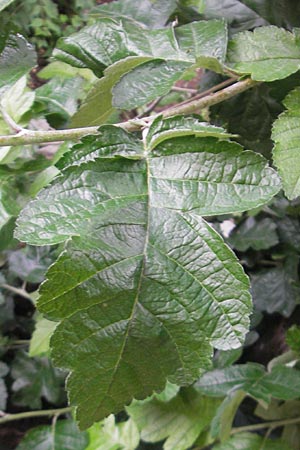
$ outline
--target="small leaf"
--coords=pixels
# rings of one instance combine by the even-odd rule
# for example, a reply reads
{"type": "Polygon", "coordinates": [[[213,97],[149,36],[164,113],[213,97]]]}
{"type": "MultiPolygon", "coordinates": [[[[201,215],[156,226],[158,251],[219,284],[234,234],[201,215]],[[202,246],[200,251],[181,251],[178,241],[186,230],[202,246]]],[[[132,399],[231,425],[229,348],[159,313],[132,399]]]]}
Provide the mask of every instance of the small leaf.
{"type": "Polygon", "coordinates": [[[259,311],[266,311],[269,315],[277,311],[286,317],[290,317],[296,306],[300,301],[300,287],[298,271],[298,265],[299,261],[298,256],[292,254],[287,256],[284,262],[277,267],[261,271],[251,274],[251,287],[254,304],[259,311]]]}
{"type": "Polygon", "coordinates": [[[168,403],[162,402],[155,399],[143,403],[135,402],[127,408],[127,412],[137,425],[141,433],[142,440],[152,443],[167,439],[163,446],[164,450],[185,450],[193,445],[200,433],[208,427],[213,417],[220,402],[214,399],[210,399],[199,395],[191,388],[180,393],[168,403]]]}
{"type": "Polygon", "coordinates": [[[272,134],[272,139],[274,140],[275,144],[273,151],[274,162],[278,169],[280,176],[282,177],[284,190],[287,197],[292,200],[293,199],[300,195],[300,154],[299,150],[300,128],[300,109],[299,105],[300,95],[300,89],[297,88],[287,95],[284,101],[287,111],[281,114],[274,124],[272,134]]]}
{"type": "Polygon", "coordinates": [[[264,367],[258,364],[250,363],[242,365],[236,365],[220,370],[214,370],[203,375],[195,385],[196,390],[202,394],[217,397],[225,396],[230,392],[235,392],[240,390],[245,392],[258,400],[262,400],[266,403],[270,402],[272,397],[284,400],[294,399],[299,397],[300,378],[300,371],[286,366],[275,366],[271,373],[265,372],[264,367]]]}
{"type": "Polygon", "coordinates": [[[257,221],[254,217],[249,217],[240,225],[233,230],[230,235],[228,241],[231,246],[239,251],[245,251],[250,248],[257,250],[267,249],[278,244],[279,242],[278,236],[276,230],[277,228],[275,223],[271,219],[267,218],[257,221]]]}
{"type": "Polygon", "coordinates": [[[63,373],[57,369],[54,369],[47,358],[31,358],[24,352],[19,352],[12,365],[11,374],[14,381],[12,385],[13,399],[16,404],[22,406],[27,406],[33,409],[40,409],[42,406],[42,398],[53,404],[62,403],[64,399],[62,384],[64,377],[63,373]]]}
{"type": "Polygon", "coordinates": [[[211,422],[210,433],[213,438],[219,438],[223,442],[229,439],[231,433],[233,420],[234,420],[236,413],[241,403],[244,399],[246,395],[243,391],[233,391],[229,392],[218,408],[214,417],[211,422]]]}
{"type": "Polygon", "coordinates": [[[78,428],[73,420],[60,420],[53,425],[45,425],[34,428],[28,431],[16,450],[26,450],[30,449],[39,450],[86,450],[88,443],[88,437],[86,432],[79,432],[78,428]]]}
{"type": "Polygon", "coordinates": [[[253,80],[262,81],[272,81],[285,78],[294,73],[300,69],[300,40],[299,36],[283,29],[272,26],[256,28],[253,32],[248,31],[237,34],[232,41],[230,41],[228,46],[227,61],[228,67],[240,74],[250,74],[253,80]]]}
{"type": "Polygon", "coordinates": [[[115,423],[115,417],[111,415],[101,422],[93,425],[92,427],[88,429],[89,443],[88,447],[84,450],[135,450],[138,446],[140,439],[140,434],[134,421],[130,418],[124,422],[115,423]]]}
{"type": "Polygon", "coordinates": [[[39,314],[36,320],[36,325],[30,341],[29,354],[30,357],[38,356],[43,355],[48,353],[50,348],[50,338],[52,335],[57,324],[58,323],[47,320],[40,315],[39,314]]]}
{"type": "Polygon", "coordinates": [[[32,46],[27,42],[23,36],[19,35],[11,35],[5,40],[0,37],[0,88],[6,85],[12,84],[29,71],[32,67],[36,65],[36,55],[32,46]]]}

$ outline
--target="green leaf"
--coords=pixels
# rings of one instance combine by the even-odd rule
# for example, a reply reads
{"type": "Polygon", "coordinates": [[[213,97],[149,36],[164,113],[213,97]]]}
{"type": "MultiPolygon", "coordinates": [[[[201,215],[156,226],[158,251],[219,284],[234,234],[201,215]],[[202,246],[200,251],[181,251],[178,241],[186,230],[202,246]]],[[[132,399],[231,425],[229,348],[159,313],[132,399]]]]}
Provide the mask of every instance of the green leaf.
{"type": "Polygon", "coordinates": [[[177,80],[181,78],[185,70],[190,67],[190,63],[182,61],[173,61],[153,60],[144,63],[122,77],[113,88],[112,92],[113,96],[113,106],[122,109],[132,109],[148,102],[152,99],[168,93],[177,80]]]}
{"type": "Polygon", "coordinates": [[[227,64],[230,69],[240,74],[250,74],[253,80],[262,81],[272,81],[285,78],[294,73],[300,69],[300,40],[299,36],[283,29],[272,26],[256,28],[252,33],[248,31],[237,34],[232,41],[228,43],[227,64]]]}
{"type": "Polygon", "coordinates": [[[61,420],[52,425],[45,425],[34,428],[28,431],[16,450],[26,450],[30,449],[39,450],[86,450],[88,443],[88,437],[86,432],[79,432],[78,428],[73,420],[61,420]]]}
{"type": "Polygon", "coordinates": [[[29,355],[31,357],[43,355],[48,353],[50,348],[50,339],[52,335],[57,324],[56,322],[49,321],[39,314],[36,319],[36,324],[35,329],[30,340],[29,355]]]}
{"type": "Polygon", "coordinates": [[[219,369],[205,373],[194,386],[196,390],[204,395],[219,397],[225,396],[232,392],[240,390],[245,392],[258,400],[261,400],[268,404],[271,401],[271,397],[284,400],[294,399],[299,397],[300,378],[300,371],[286,366],[275,366],[271,373],[266,372],[263,366],[253,363],[248,363],[243,365],[235,365],[221,370],[219,369]]]}
{"type": "Polygon", "coordinates": [[[289,446],[280,440],[266,439],[255,434],[251,433],[240,433],[230,438],[227,442],[220,444],[213,447],[213,450],[274,450],[292,450],[289,446]]]}
{"type": "Polygon", "coordinates": [[[137,8],[136,2],[131,0],[120,0],[103,5],[95,7],[91,13],[94,17],[109,17],[117,19],[120,18],[124,18],[128,20],[133,20],[141,23],[150,28],[159,28],[164,26],[170,16],[176,8],[177,2],[176,0],[162,0],[154,2],[147,0],[140,0],[137,8]]]}
{"type": "Polygon", "coordinates": [[[278,169],[280,176],[282,177],[284,190],[287,197],[292,200],[293,199],[300,195],[300,165],[299,146],[298,144],[300,136],[300,109],[299,105],[300,95],[300,89],[296,88],[284,99],[284,104],[288,110],[281,114],[274,124],[273,128],[272,137],[275,143],[273,151],[273,156],[274,162],[278,169]]]}
{"type": "Polygon", "coordinates": [[[0,0],[0,11],[4,10],[4,9],[12,3],[13,3],[14,0],[0,0]]]}
{"type": "Polygon", "coordinates": [[[32,67],[36,65],[36,55],[33,47],[27,42],[23,36],[19,35],[11,35],[6,39],[0,36],[0,88],[6,85],[12,84],[29,71],[32,67]]]}
{"type": "Polygon", "coordinates": [[[64,399],[62,384],[64,377],[63,373],[57,369],[54,369],[47,358],[31,358],[24,352],[19,352],[12,364],[11,375],[14,381],[12,385],[13,397],[14,403],[21,406],[27,406],[33,409],[40,409],[42,406],[42,398],[53,404],[62,403],[64,399]]]}
{"type": "Polygon", "coordinates": [[[215,415],[212,420],[210,429],[210,433],[213,438],[219,438],[223,442],[229,439],[231,432],[233,421],[236,415],[236,413],[241,403],[244,399],[246,395],[243,391],[232,391],[234,392],[229,392],[218,408],[215,415]]]}
{"type": "Polygon", "coordinates": [[[4,380],[3,379],[9,372],[9,368],[4,362],[0,361],[0,410],[3,411],[6,409],[6,404],[8,396],[6,385],[4,380]]]}
{"type": "MultiPolygon", "coordinates": [[[[102,84],[98,86],[100,93],[105,89],[111,89],[123,75],[123,77],[113,92],[113,105],[119,108],[132,108],[147,102],[168,92],[175,81],[181,77],[185,69],[194,65],[221,71],[225,58],[227,43],[227,31],[225,23],[221,20],[196,22],[176,28],[168,28],[156,30],[148,30],[135,23],[126,21],[120,22],[105,18],[99,20],[90,26],[69,37],[60,40],[54,55],[61,60],[77,67],[87,67],[93,70],[98,77],[102,76],[105,69],[119,61],[120,63],[115,70],[106,74],[102,84]],[[125,61],[130,57],[148,58],[150,61],[139,67],[130,69],[128,62],[132,64],[133,60],[128,60],[124,68],[120,61],[125,61]],[[106,41],[110,45],[103,45],[106,41]]],[[[111,100],[108,93],[104,98],[107,111],[111,109],[111,100]]],[[[100,94],[95,92],[91,94],[93,102],[100,94]]],[[[102,109],[106,112],[103,104],[102,109]]]]}
{"type": "Polygon", "coordinates": [[[19,219],[18,238],[37,244],[58,243],[70,238],[58,261],[50,268],[40,292],[39,309],[50,318],[61,320],[51,340],[53,358],[57,365],[71,369],[72,373],[68,379],[71,403],[78,405],[77,416],[83,428],[113,412],[117,412],[134,397],[140,399],[164,388],[166,380],[179,385],[191,384],[210,363],[211,345],[223,349],[240,347],[247,330],[250,305],[247,280],[236,258],[219,236],[199,215],[242,210],[269,200],[280,188],[278,177],[262,157],[251,152],[243,152],[239,145],[211,137],[177,136],[178,131],[155,147],[159,134],[150,128],[148,136],[157,136],[151,145],[115,126],[103,126],[98,135],[85,137],[61,162],[62,174],[25,209],[19,219]]]}
{"type": "Polygon", "coordinates": [[[114,415],[110,415],[110,416],[98,424],[94,424],[88,431],[89,441],[89,446],[84,450],[135,450],[138,446],[140,439],[140,435],[136,423],[131,419],[116,424],[114,415]]]}
{"type": "Polygon", "coordinates": [[[217,408],[220,402],[218,400],[212,399],[198,395],[192,388],[185,390],[177,395],[174,399],[167,403],[154,399],[147,402],[135,402],[127,408],[127,412],[137,425],[141,433],[142,440],[147,442],[154,443],[166,439],[163,448],[166,450],[185,450],[193,445],[199,434],[207,428],[215,414],[217,408]]]}
{"type": "Polygon", "coordinates": [[[104,70],[104,76],[94,84],[80,108],[78,112],[73,117],[71,123],[72,127],[100,125],[106,121],[115,110],[112,104],[112,89],[121,77],[123,75],[144,62],[149,60],[149,57],[132,56],[115,63],[104,70]]]}
{"type": "Polygon", "coordinates": [[[279,242],[278,236],[276,230],[277,228],[275,222],[268,218],[263,219],[258,221],[253,217],[249,217],[240,225],[232,231],[228,240],[228,241],[231,246],[239,251],[245,251],[250,248],[257,250],[267,249],[278,244],[279,242]]]}
{"type": "Polygon", "coordinates": [[[250,8],[271,24],[288,29],[300,25],[300,21],[299,16],[300,13],[299,2],[292,0],[278,0],[271,2],[267,0],[262,1],[260,0],[242,0],[250,8]]]}
{"type": "Polygon", "coordinates": [[[291,350],[297,353],[300,353],[300,327],[296,325],[294,325],[287,330],[286,338],[286,342],[288,346],[289,346],[291,350]]]}
{"type": "Polygon", "coordinates": [[[283,264],[279,262],[277,267],[266,270],[264,270],[251,274],[251,287],[254,304],[258,310],[265,311],[269,314],[276,312],[281,313],[284,317],[289,317],[292,313],[300,300],[300,287],[298,271],[298,256],[292,254],[287,256],[283,264]]]}

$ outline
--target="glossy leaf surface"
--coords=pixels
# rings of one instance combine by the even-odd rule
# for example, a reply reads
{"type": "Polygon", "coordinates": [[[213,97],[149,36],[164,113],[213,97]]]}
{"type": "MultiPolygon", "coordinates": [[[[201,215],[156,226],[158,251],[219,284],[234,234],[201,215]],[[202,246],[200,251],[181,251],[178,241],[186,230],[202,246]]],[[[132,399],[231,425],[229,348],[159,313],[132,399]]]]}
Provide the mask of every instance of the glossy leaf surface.
{"type": "Polygon", "coordinates": [[[6,39],[0,36],[0,88],[6,85],[12,84],[29,71],[36,63],[36,55],[32,46],[27,42],[23,36],[19,35],[11,35],[6,39]]]}
{"type": "Polygon", "coordinates": [[[279,116],[278,120],[274,123],[272,137],[275,143],[273,154],[274,162],[278,169],[283,181],[283,185],[286,195],[289,199],[293,199],[300,195],[300,146],[299,142],[300,136],[300,108],[299,104],[300,98],[300,89],[297,88],[289,94],[284,101],[287,110],[279,116]]]}
{"type": "Polygon", "coordinates": [[[59,163],[63,173],[32,202],[24,209],[19,221],[18,237],[36,245],[61,242],[69,238],[65,251],[49,270],[40,292],[39,309],[50,318],[61,321],[52,338],[52,354],[56,364],[72,370],[68,381],[71,403],[78,405],[77,416],[83,428],[111,413],[118,411],[134,397],[139,399],[163,389],[167,379],[178,385],[190,384],[209,364],[213,345],[222,349],[239,347],[247,330],[250,307],[248,281],[234,255],[201,215],[243,210],[265,202],[281,188],[278,178],[262,157],[252,152],[243,152],[239,145],[212,137],[196,137],[202,133],[214,132],[222,135],[225,131],[177,117],[179,128],[164,141],[166,128],[157,121],[143,142],[115,126],[101,127],[99,135],[86,137],[59,163]],[[190,136],[179,136],[188,123],[194,126],[190,136]]]}

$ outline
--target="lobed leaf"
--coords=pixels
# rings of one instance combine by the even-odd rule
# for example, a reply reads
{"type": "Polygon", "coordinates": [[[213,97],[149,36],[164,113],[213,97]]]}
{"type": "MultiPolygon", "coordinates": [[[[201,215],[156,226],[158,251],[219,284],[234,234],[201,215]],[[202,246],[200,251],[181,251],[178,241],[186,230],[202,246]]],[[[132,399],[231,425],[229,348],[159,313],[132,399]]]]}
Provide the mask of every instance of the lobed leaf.
{"type": "Polygon", "coordinates": [[[299,149],[300,127],[300,109],[299,105],[300,95],[300,89],[296,88],[292,92],[288,94],[283,103],[288,110],[281,114],[278,119],[274,122],[272,134],[272,139],[274,140],[275,144],[273,151],[274,162],[283,181],[283,185],[286,196],[291,200],[300,195],[300,154],[299,149]]]}
{"type": "Polygon", "coordinates": [[[211,137],[196,137],[204,133],[224,134],[224,130],[195,123],[194,119],[175,118],[179,128],[164,138],[171,121],[164,126],[157,120],[143,141],[115,126],[102,126],[99,135],[85,137],[60,163],[62,174],[32,202],[24,209],[19,219],[18,237],[36,245],[61,242],[68,239],[65,250],[49,271],[40,291],[39,309],[51,319],[60,320],[51,340],[53,358],[57,365],[71,370],[68,382],[71,404],[78,405],[77,416],[83,428],[113,412],[119,411],[134,398],[140,399],[164,388],[166,380],[179,385],[191,384],[209,365],[213,346],[223,349],[240,347],[247,330],[250,305],[248,281],[235,256],[201,215],[244,210],[269,200],[280,188],[279,179],[262,157],[251,152],[243,152],[239,145],[211,137]],[[193,124],[192,136],[179,136],[186,133],[187,122],[193,124]]]}

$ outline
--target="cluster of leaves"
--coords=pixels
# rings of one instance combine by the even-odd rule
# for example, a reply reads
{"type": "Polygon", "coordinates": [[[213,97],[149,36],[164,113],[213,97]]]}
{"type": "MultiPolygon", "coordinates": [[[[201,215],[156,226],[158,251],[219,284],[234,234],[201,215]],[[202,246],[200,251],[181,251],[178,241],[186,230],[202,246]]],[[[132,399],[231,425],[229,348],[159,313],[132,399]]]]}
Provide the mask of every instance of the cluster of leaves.
{"type": "MultiPolygon", "coordinates": [[[[162,448],[169,450],[205,449],[297,449],[300,435],[300,331],[295,324],[285,336],[270,336],[265,328],[269,318],[285,329],[298,321],[300,293],[299,268],[300,240],[299,87],[300,49],[297,15],[292,13],[292,1],[281,1],[270,10],[265,1],[142,1],[138,9],[134,0],[121,0],[94,8],[87,27],[58,41],[53,62],[39,73],[47,83],[34,90],[28,88],[27,73],[35,64],[35,52],[22,36],[6,33],[0,41],[1,109],[0,134],[9,134],[11,126],[44,129],[99,125],[98,133],[86,136],[77,144],[0,147],[1,352],[0,379],[0,408],[10,412],[66,406],[66,396],[62,389],[66,374],[70,405],[75,406],[80,432],[71,416],[30,430],[17,448],[99,450],[162,448]],[[251,90],[209,109],[210,124],[200,116],[173,115],[168,118],[156,114],[152,120],[136,120],[131,125],[144,128],[143,133],[130,133],[112,123],[120,121],[126,109],[142,117],[150,101],[162,106],[174,101],[173,83],[193,78],[198,68],[206,70],[200,81],[199,92],[231,76],[248,76],[259,83],[251,90]],[[281,424],[285,427],[263,437],[247,430],[253,421],[274,421],[269,431],[281,424]],[[267,162],[271,152],[282,180],[267,162]],[[23,343],[30,338],[29,353],[15,348],[23,343]],[[252,312],[248,280],[249,274],[254,307],[252,312]],[[171,22],[176,16],[179,26],[171,22]]],[[[70,18],[82,2],[70,5],[70,18]]],[[[0,9],[14,3],[0,0],[0,9]]],[[[63,34],[54,30],[55,39],[63,34]]]]}

